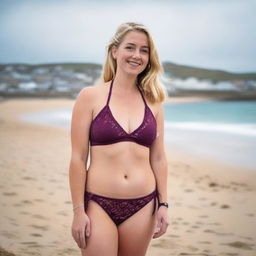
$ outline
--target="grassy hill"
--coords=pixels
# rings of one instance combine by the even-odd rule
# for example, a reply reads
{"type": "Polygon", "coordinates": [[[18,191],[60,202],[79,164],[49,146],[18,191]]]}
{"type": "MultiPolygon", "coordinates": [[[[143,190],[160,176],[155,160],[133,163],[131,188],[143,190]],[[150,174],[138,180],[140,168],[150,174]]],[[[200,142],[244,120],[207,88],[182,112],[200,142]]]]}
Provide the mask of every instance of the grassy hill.
{"type": "Polygon", "coordinates": [[[163,63],[164,71],[167,73],[172,77],[175,78],[185,79],[189,77],[194,77],[198,79],[198,80],[207,79],[211,80],[215,83],[221,81],[229,81],[250,80],[256,80],[256,72],[254,73],[233,73],[220,70],[215,70],[200,68],[182,65],[178,65],[170,62],[165,62],[163,63]]]}

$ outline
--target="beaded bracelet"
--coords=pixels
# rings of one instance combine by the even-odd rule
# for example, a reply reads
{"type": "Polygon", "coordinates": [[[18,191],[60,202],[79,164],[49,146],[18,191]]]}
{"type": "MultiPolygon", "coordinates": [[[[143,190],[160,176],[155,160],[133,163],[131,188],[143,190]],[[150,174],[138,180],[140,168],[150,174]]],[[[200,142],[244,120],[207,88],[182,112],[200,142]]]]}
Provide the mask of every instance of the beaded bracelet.
{"type": "Polygon", "coordinates": [[[79,205],[78,205],[74,207],[73,206],[73,211],[76,209],[84,206],[84,203],[83,203],[79,205]]]}

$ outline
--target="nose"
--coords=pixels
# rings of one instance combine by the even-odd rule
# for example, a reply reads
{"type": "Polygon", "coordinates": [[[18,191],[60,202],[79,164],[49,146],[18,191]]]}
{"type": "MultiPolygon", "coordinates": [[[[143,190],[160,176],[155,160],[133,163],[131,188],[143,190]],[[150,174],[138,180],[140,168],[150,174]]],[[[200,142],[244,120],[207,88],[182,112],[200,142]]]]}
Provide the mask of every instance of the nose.
{"type": "Polygon", "coordinates": [[[136,58],[140,58],[140,50],[139,49],[135,49],[134,54],[133,52],[133,57],[136,58]]]}

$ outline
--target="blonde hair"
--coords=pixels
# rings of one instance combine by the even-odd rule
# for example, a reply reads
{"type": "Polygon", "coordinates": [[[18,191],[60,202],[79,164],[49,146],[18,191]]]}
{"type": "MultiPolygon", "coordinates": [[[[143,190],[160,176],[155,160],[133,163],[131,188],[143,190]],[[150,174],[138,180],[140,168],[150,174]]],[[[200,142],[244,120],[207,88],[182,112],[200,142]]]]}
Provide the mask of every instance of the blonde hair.
{"type": "Polygon", "coordinates": [[[163,72],[163,68],[160,62],[157,51],[154,44],[153,40],[147,28],[142,24],[130,22],[127,22],[120,25],[112,39],[110,41],[106,48],[107,50],[107,54],[104,65],[102,71],[101,78],[104,82],[108,82],[114,78],[116,74],[117,65],[115,60],[112,55],[112,49],[114,46],[118,48],[127,33],[131,31],[137,31],[145,33],[148,39],[149,45],[149,62],[147,66],[144,71],[139,74],[137,78],[137,84],[143,92],[147,99],[152,102],[164,102],[166,95],[166,90],[162,83],[160,82],[159,77],[163,72]]]}

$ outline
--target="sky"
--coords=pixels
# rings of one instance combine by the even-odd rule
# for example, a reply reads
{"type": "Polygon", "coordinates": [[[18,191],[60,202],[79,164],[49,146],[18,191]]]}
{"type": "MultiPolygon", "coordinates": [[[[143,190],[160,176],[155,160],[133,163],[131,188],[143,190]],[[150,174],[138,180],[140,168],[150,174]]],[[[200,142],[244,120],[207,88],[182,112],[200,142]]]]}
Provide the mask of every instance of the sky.
{"type": "Polygon", "coordinates": [[[114,0],[110,1],[96,0],[92,1],[80,0],[0,0],[0,63],[26,63],[33,64],[71,62],[86,62],[103,64],[106,54],[106,46],[120,24],[129,21],[143,23],[150,31],[159,53],[160,60],[172,62],[177,64],[214,69],[219,69],[232,72],[256,72],[256,14],[256,0],[139,0],[135,1],[129,0],[114,0]]]}

